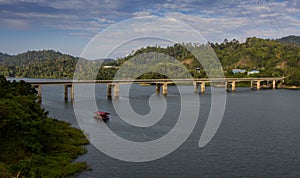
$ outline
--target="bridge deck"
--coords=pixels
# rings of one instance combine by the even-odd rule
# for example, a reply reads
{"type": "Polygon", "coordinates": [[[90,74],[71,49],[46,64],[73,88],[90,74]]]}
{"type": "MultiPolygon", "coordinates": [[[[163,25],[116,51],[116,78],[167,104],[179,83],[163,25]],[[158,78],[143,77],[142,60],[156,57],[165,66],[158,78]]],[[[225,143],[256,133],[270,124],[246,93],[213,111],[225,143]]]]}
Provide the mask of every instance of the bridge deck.
{"type": "Polygon", "coordinates": [[[107,96],[110,97],[112,96],[112,88],[113,86],[114,96],[117,97],[119,96],[119,84],[128,84],[132,83],[141,84],[156,84],[156,94],[161,92],[160,88],[162,87],[162,94],[167,96],[167,88],[168,84],[175,83],[175,84],[180,83],[193,83],[195,92],[198,93],[198,88],[200,85],[200,93],[205,93],[205,83],[216,83],[219,85],[224,85],[226,90],[229,90],[229,87],[231,87],[231,91],[236,91],[236,82],[251,82],[251,88],[261,89],[261,82],[267,81],[270,87],[270,81],[274,90],[277,86],[278,82],[283,82],[285,78],[281,77],[277,77],[273,78],[269,77],[270,78],[212,78],[190,79],[137,79],[115,80],[47,80],[43,81],[39,80],[35,81],[32,80],[28,81],[32,86],[38,88],[38,95],[41,102],[42,94],[42,87],[40,86],[47,85],[64,85],[64,96],[65,100],[68,100],[68,88],[71,88],[71,99],[74,100],[74,89],[73,85],[78,84],[107,84],[107,96]]]}
{"type": "Polygon", "coordinates": [[[97,83],[99,84],[104,83],[102,84],[118,83],[122,84],[123,83],[155,83],[174,83],[178,82],[182,83],[197,82],[226,82],[224,81],[230,82],[234,81],[238,82],[249,81],[282,81],[285,79],[282,77],[269,77],[265,78],[210,78],[190,79],[134,79],[114,80],[53,80],[55,81],[50,80],[40,81],[41,80],[34,81],[32,80],[27,82],[33,85],[47,85],[68,84],[78,84],[97,83]]]}

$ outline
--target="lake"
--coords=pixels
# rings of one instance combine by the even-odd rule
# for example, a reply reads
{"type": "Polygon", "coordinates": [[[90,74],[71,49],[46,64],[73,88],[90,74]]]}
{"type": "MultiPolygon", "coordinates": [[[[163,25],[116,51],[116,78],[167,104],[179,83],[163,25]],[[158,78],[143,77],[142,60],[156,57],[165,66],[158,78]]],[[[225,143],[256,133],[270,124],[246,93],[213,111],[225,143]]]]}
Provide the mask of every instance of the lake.
{"type": "MultiPolygon", "coordinates": [[[[251,90],[247,88],[239,88],[234,92],[228,92],[225,111],[221,125],[212,140],[203,148],[198,148],[198,142],[209,114],[212,95],[208,86],[206,94],[193,94],[193,86],[183,86],[184,90],[183,94],[194,97],[200,97],[200,110],[198,120],[192,133],[182,145],[169,155],[153,161],[137,163],[123,161],[113,158],[101,152],[91,144],[87,145],[88,153],[80,157],[75,161],[85,161],[91,170],[81,172],[77,177],[300,177],[300,90],[287,90],[283,89],[269,90],[251,90]]],[[[154,97],[155,86],[143,86],[135,85],[131,87],[128,99],[122,96],[122,86],[119,99],[106,99],[106,85],[96,85],[96,100],[98,108],[111,113],[110,121],[105,123],[94,120],[90,115],[86,116],[95,127],[105,124],[116,134],[126,139],[139,142],[144,142],[157,139],[168,133],[177,121],[181,104],[180,95],[176,86],[168,86],[168,96],[163,98],[167,103],[167,109],[162,119],[154,125],[148,128],[133,127],[120,119],[114,108],[113,101],[117,104],[129,99],[132,108],[138,113],[143,115],[150,112],[149,101],[150,96],[154,96],[150,101],[159,106],[162,96],[154,97]]],[[[49,116],[71,123],[74,127],[79,127],[73,109],[72,101],[65,102],[63,98],[63,86],[56,86],[42,86],[43,96],[42,106],[49,111],[49,116]]]]}

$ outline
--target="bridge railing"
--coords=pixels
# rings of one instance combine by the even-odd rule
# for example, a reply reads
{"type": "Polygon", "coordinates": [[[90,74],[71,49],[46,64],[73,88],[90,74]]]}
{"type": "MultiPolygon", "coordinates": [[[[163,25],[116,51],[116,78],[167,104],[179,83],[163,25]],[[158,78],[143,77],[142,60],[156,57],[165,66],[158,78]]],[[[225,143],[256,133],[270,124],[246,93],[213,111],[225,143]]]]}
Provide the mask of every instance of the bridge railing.
{"type": "Polygon", "coordinates": [[[28,83],[37,85],[40,84],[44,85],[51,84],[68,84],[93,83],[143,83],[162,83],[169,82],[167,83],[186,82],[222,82],[227,81],[231,82],[234,81],[238,82],[245,81],[275,81],[273,80],[279,81],[283,81],[285,77],[267,77],[263,78],[205,78],[185,79],[133,79],[113,80],[47,80],[43,81],[39,80],[33,81],[34,80],[28,81],[28,83]]]}

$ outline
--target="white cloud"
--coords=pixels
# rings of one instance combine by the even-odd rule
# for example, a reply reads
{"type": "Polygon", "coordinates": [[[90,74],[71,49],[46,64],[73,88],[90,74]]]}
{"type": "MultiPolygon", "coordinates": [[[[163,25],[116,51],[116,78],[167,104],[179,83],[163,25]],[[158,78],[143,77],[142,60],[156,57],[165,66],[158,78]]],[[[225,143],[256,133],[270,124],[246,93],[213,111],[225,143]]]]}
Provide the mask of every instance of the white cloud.
{"type": "Polygon", "coordinates": [[[176,18],[190,25],[201,32],[209,41],[223,41],[224,37],[225,38],[233,39],[232,38],[240,39],[252,36],[267,38],[279,38],[285,35],[290,34],[296,30],[291,31],[291,25],[295,28],[300,25],[300,20],[294,17],[288,16],[281,16],[277,13],[271,14],[262,14],[256,17],[247,16],[235,17],[203,17],[191,14],[183,14],[178,12],[176,13],[167,13],[166,16],[176,18]],[[278,24],[278,20],[280,22],[284,22],[289,25],[278,24]],[[276,17],[276,21],[273,21],[275,17],[276,17]]]}
{"type": "Polygon", "coordinates": [[[15,1],[16,0],[0,0],[0,4],[13,4],[15,1]]]}
{"type": "MultiPolygon", "coordinates": [[[[29,28],[32,23],[43,26],[66,30],[70,30],[70,34],[82,36],[91,36],[111,25],[126,19],[150,15],[157,15],[170,18],[176,18],[200,31],[204,35],[211,41],[221,41],[225,38],[244,38],[248,36],[269,37],[279,37],[291,34],[299,34],[299,24],[300,3],[296,0],[287,1],[267,0],[250,1],[236,0],[178,0],[156,1],[131,0],[127,1],[119,0],[105,0],[101,1],[93,0],[68,0],[64,1],[56,0],[51,1],[45,0],[23,0],[19,1],[13,0],[0,0],[0,4],[8,4],[17,6],[14,8],[2,9],[0,12],[0,23],[15,28],[23,29],[29,28]],[[19,8],[21,2],[24,8],[19,8]],[[45,8],[45,11],[40,10],[39,8],[45,8]],[[30,6],[25,6],[30,3],[30,6]]],[[[162,29],[153,27],[153,31],[157,33],[171,33],[162,29]]],[[[135,27],[136,32],[140,32],[149,30],[142,27],[135,27]]],[[[165,26],[175,31],[176,27],[165,26]]]]}
{"type": "Polygon", "coordinates": [[[21,30],[25,30],[30,28],[30,24],[26,21],[25,21],[18,19],[0,19],[0,25],[1,23],[3,27],[8,29],[21,30]]]}

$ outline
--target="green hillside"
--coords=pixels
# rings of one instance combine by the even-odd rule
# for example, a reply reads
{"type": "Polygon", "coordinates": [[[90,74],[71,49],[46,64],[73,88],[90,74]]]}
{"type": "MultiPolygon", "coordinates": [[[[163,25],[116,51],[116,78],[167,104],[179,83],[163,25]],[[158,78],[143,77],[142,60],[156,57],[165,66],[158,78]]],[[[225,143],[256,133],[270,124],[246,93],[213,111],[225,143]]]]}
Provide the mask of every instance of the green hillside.
{"type": "MultiPolygon", "coordinates": [[[[3,75],[9,77],[37,78],[61,78],[59,79],[68,78],[73,78],[74,71],[77,63],[80,60],[87,63],[88,69],[84,69],[90,71],[96,70],[94,68],[98,66],[97,63],[99,64],[105,63],[109,63],[113,61],[112,59],[102,59],[91,62],[90,61],[69,55],[63,54],[59,52],[52,50],[43,50],[41,51],[27,51],[27,52],[15,55],[11,55],[0,53],[0,75],[3,75]]],[[[112,73],[110,69],[105,69],[104,73],[112,73]]],[[[106,75],[101,75],[99,72],[99,75],[107,79],[106,75]]],[[[87,73],[86,71],[83,73],[87,73]]],[[[113,76],[107,75],[111,77],[113,76]]]]}
{"type": "MultiPolygon", "coordinates": [[[[221,43],[195,44],[188,43],[178,44],[164,48],[160,47],[147,47],[136,50],[134,53],[126,57],[120,58],[114,61],[110,60],[106,61],[104,65],[115,66],[111,68],[100,68],[98,64],[94,62],[85,61],[86,65],[80,67],[78,72],[81,76],[78,78],[93,79],[91,73],[99,71],[97,77],[99,79],[112,79],[120,66],[130,59],[134,58],[136,64],[139,64],[141,68],[147,69],[146,64],[151,64],[151,69],[159,72],[167,72],[174,76],[181,72],[178,63],[176,64],[171,59],[172,57],[185,66],[192,76],[198,78],[207,76],[202,66],[192,53],[202,56],[202,64],[209,55],[209,47],[212,47],[223,67],[225,77],[286,77],[285,85],[295,85],[300,86],[300,47],[292,43],[285,41],[292,41],[296,41],[300,37],[291,36],[277,40],[261,39],[254,37],[249,38],[244,42],[240,42],[236,40],[229,41],[225,40],[221,43]],[[233,75],[232,69],[259,70],[261,73],[250,76],[246,74],[239,74],[233,75]],[[167,55],[166,59],[170,61],[163,65],[161,62],[155,63],[158,58],[156,55],[145,57],[146,53],[154,53],[167,55]],[[195,68],[201,68],[200,72],[196,71],[195,68]]],[[[0,54],[0,74],[12,77],[28,77],[51,78],[72,78],[74,70],[79,58],[57,52],[50,50],[42,51],[31,51],[17,55],[11,56],[4,54],[0,54]]],[[[134,67],[135,65],[127,62],[127,66],[131,76],[139,75],[139,71],[134,67]]],[[[167,77],[156,73],[148,73],[139,77],[142,78],[160,78],[167,77]]],[[[214,66],[214,64],[205,63],[205,66],[214,66]]]]}
{"type": "Polygon", "coordinates": [[[48,78],[71,78],[73,74],[74,69],[76,62],[79,59],[72,56],[63,54],[52,50],[45,50],[41,51],[30,51],[16,55],[8,56],[0,55],[1,69],[0,67],[1,74],[6,76],[13,77],[25,77],[48,78]]]}
{"type": "Polygon", "coordinates": [[[227,71],[226,76],[231,75],[230,73],[231,69],[236,68],[240,68],[248,70],[256,69],[261,73],[256,76],[273,77],[277,77],[281,76],[286,77],[285,83],[288,85],[300,85],[300,47],[292,44],[286,43],[282,43],[276,40],[268,40],[256,38],[248,38],[244,43],[240,43],[235,40],[229,42],[225,42],[220,44],[214,44],[213,47],[215,51],[219,57],[225,71],[227,71]]]}
{"type": "MultiPolygon", "coordinates": [[[[150,47],[139,49],[133,54],[119,60],[120,66],[123,62],[133,58],[138,58],[139,55],[151,52],[167,54],[167,55],[175,58],[187,67],[192,75],[197,78],[206,77],[206,75],[201,65],[192,53],[205,53],[206,46],[211,46],[223,67],[224,73],[226,77],[286,77],[285,84],[288,85],[295,85],[300,86],[300,47],[289,43],[284,43],[274,40],[262,39],[253,37],[248,39],[242,43],[236,40],[229,41],[225,39],[223,43],[210,43],[205,45],[197,44],[177,44],[173,46],[165,48],[155,47],[150,47]],[[260,74],[251,75],[247,75],[247,73],[241,74],[233,74],[231,69],[244,69],[248,71],[255,70],[259,70],[260,74]],[[195,68],[201,68],[201,73],[196,72],[195,68]]],[[[140,62],[142,64],[145,59],[141,59],[140,62]]]]}

